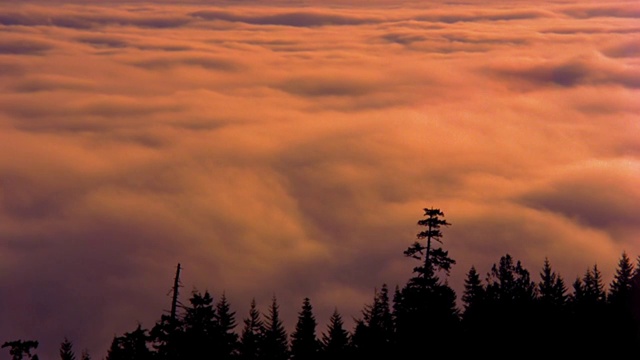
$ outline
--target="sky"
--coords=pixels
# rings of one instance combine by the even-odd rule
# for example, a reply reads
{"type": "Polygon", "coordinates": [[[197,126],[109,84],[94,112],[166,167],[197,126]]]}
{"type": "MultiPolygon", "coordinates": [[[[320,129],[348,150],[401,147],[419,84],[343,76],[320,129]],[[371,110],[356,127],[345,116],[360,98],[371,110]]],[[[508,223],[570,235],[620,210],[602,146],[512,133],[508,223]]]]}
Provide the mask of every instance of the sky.
{"type": "Polygon", "coordinates": [[[68,336],[78,354],[86,348],[95,359],[103,358],[113,337],[141,325],[149,329],[170,307],[170,291],[178,262],[183,266],[181,300],[186,304],[191,291],[208,291],[217,299],[225,293],[240,325],[253,297],[263,313],[275,295],[287,328],[291,332],[305,296],[310,298],[321,334],[336,307],[349,327],[380,286],[403,286],[417,263],[402,254],[415,240],[425,208],[440,208],[451,225],[443,229],[443,247],[456,262],[447,281],[461,298],[466,274],[472,266],[483,276],[506,253],[522,263],[536,282],[546,257],[568,285],[596,264],[608,285],[623,251],[635,260],[640,252],[640,4],[636,1],[468,1],[199,1],[34,2],[26,0],[0,3],[0,340],[38,339],[40,358],[55,358],[61,341],[68,336]]]}

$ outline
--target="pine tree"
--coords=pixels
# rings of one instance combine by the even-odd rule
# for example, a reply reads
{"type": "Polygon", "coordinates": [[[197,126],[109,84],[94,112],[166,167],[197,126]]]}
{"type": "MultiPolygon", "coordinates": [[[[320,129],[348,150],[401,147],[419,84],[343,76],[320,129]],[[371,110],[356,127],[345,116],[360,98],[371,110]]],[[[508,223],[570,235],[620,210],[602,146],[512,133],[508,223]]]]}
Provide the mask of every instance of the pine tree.
{"type": "Polygon", "coordinates": [[[522,265],[520,261],[515,262],[509,253],[500,258],[499,264],[494,264],[486,279],[487,311],[493,314],[493,321],[487,323],[488,330],[503,341],[512,344],[517,348],[524,347],[529,339],[535,336],[535,329],[523,327],[519,324],[532,322],[535,315],[536,285],[530,278],[530,274],[522,265]]]}
{"type": "Polygon", "coordinates": [[[309,298],[304,298],[303,302],[302,309],[299,313],[298,320],[294,331],[291,336],[291,360],[311,360],[318,359],[320,344],[316,335],[316,329],[317,323],[313,314],[313,310],[309,298]]]}
{"type": "Polygon", "coordinates": [[[236,326],[235,317],[235,312],[232,312],[228,301],[224,292],[216,305],[217,322],[219,341],[217,353],[220,359],[230,359],[237,355],[238,345],[238,336],[234,331],[236,326]]]}
{"type": "Polygon", "coordinates": [[[258,360],[260,353],[259,347],[262,342],[262,336],[265,330],[264,328],[264,324],[260,318],[260,314],[257,309],[255,299],[252,299],[248,317],[244,321],[244,327],[241,333],[239,348],[239,358],[245,360],[258,360]]]}
{"type": "Polygon", "coordinates": [[[34,350],[39,346],[39,342],[34,340],[17,340],[13,341],[7,341],[0,347],[5,348],[9,347],[9,352],[13,360],[22,360],[25,356],[29,359],[34,360],[38,360],[37,355],[30,353],[34,350]]]}
{"type": "Polygon", "coordinates": [[[208,291],[203,294],[194,289],[190,300],[190,307],[185,308],[184,323],[185,354],[188,359],[211,358],[216,356],[216,348],[218,336],[217,317],[212,297],[208,291]]]}
{"type": "MultiPolygon", "coordinates": [[[[609,287],[609,293],[607,298],[609,310],[607,317],[608,321],[606,325],[609,329],[606,333],[610,342],[627,343],[632,343],[636,337],[637,325],[634,319],[632,305],[633,278],[635,269],[633,263],[624,251],[619,260],[613,280],[609,287]]],[[[619,347],[615,347],[612,352],[617,350],[617,355],[624,355],[619,347]]],[[[616,355],[614,352],[609,355],[616,355]]]]}
{"type": "MultiPolygon", "coordinates": [[[[592,268],[588,268],[581,279],[576,279],[573,286],[574,292],[570,298],[571,312],[571,332],[568,333],[574,338],[568,340],[578,341],[586,343],[600,343],[605,342],[608,335],[608,317],[606,305],[606,294],[603,283],[602,276],[598,268],[595,264],[592,268]]],[[[577,350],[576,355],[585,356],[590,354],[589,350],[585,349],[577,350]]]]}
{"type": "Polygon", "coordinates": [[[476,268],[473,265],[467,273],[464,283],[464,292],[462,298],[464,306],[464,311],[462,315],[462,322],[465,342],[469,344],[469,349],[474,349],[478,346],[487,341],[488,335],[484,329],[484,323],[487,310],[485,302],[486,292],[476,268]]]}
{"type": "Polygon", "coordinates": [[[444,214],[440,209],[430,208],[424,208],[424,214],[425,218],[418,221],[417,225],[426,227],[426,230],[421,231],[417,234],[417,238],[421,240],[425,240],[424,244],[417,241],[404,251],[405,256],[411,257],[423,261],[422,265],[415,268],[413,271],[424,277],[429,277],[439,270],[443,270],[448,274],[451,267],[456,262],[448,256],[448,252],[432,243],[434,241],[441,243],[442,231],[439,229],[443,226],[447,226],[452,225],[442,218],[444,214]]]}
{"type": "Polygon", "coordinates": [[[322,360],[346,360],[350,358],[349,339],[349,333],[344,328],[344,324],[341,316],[336,307],[331,317],[327,328],[327,332],[322,334],[322,360]]]}
{"type": "Polygon", "coordinates": [[[186,337],[184,331],[184,324],[181,318],[173,318],[169,315],[163,314],[160,319],[151,330],[149,339],[152,347],[154,348],[158,360],[181,360],[186,359],[186,355],[184,353],[186,350],[186,337]]]}
{"type": "Polygon", "coordinates": [[[608,302],[615,307],[624,308],[630,307],[632,282],[634,273],[634,267],[626,252],[623,252],[619,260],[614,279],[609,287],[609,291],[608,302]]]}
{"type": "Polygon", "coordinates": [[[635,334],[634,341],[636,344],[640,344],[640,256],[638,256],[637,259],[634,273],[632,277],[631,298],[631,314],[634,321],[635,334]]]}
{"type": "Polygon", "coordinates": [[[463,315],[463,319],[468,319],[473,316],[476,309],[480,310],[485,297],[485,289],[474,266],[472,266],[467,274],[464,284],[464,292],[462,298],[465,310],[463,315]]]}
{"type": "Polygon", "coordinates": [[[59,352],[61,360],[75,360],[75,355],[73,351],[73,347],[71,342],[65,337],[62,343],[61,343],[59,352]]]}
{"type": "Polygon", "coordinates": [[[390,304],[387,285],[383,284],[380,290],[375,292],[374,298],[372,304],[365,305],[362,314],[362,319],[359,319],[352,339],[357,358],[369,358],[374,357],[389,358],[394,353],[394,327],[392,315],[390,309],[390,304]]]}
{"type": "Polygon", "coordinates": [[[272,303],[266,316],[266,321],[262,338],[262,343],[260,347],[262,360],[287,360],[289,357],[289,353],[288,336],[279,315],[279,307],[275,295],[272,299],[272,303]]]}
{"type": "Polygon", "coordinates": [[[567,291],[564,281],[560,275],[553,271],[549,259],[545,258],[542,270],[539,275],[541,280],[538,284],[538,290],[537,305],[535,311],[535,315],[531,320],[531,326],[540,329],[545,329],[534,334],[535,338],[533,340],[549,348],[558,349],[565,349],[569,350],[564,334],[567,323],[568,325],[567,306],[567,291]]]}
{"type": "Polygon", "coordinates": [[[107,355],[106,360],[152,360],[153,355],[147,346],[147,342],[149,341],[149,337],[147,333],[147,330],[138,325],[135,331],[126,333],[120,337],[114,337],[110,348],[107,355]]]}
{"type": "Polygon", "coordinates": [[[557,309],[561,308],[566,304],[567,298],[566,292],[567,290],[563,280],[561,276],[555,273],[552,269],[548,258],[545,258],[543,268],[540,274],[541,280],[538,284],[539,294],[539,301],[545,309],[545,311],[551,311],[551,309],[557,309]]]}
{"type": "Polygon", "coordinates": [[[453,356],[446,348],[454,350],[460,347],[447,347],[446,344],[453,344],[459,336],[460,326],[460,314],[457,308],[455,291],[448,285],[446,279],[452,266],[455,262],[442,247],[437,246],[434,242],[442,243],[441,227],[450,225],[443,217],[443,212],[438,209],[430,208],[424,208],[426,218],[418,221],[418,225],[427,228],[416,235],[419,240],[426,240],[425,243],[416,242],[404,252],[405,256],[411,257],[422,261],[422,265],[413,269],[416,275],[411,278],[403,288],[397,302],[394,305],[396,346],[402,352],[399,357],[409,357],[416,354],[416,345],[425,342],[442,344],[442,346],[429,352],[435,356],[453,356]],[[441,274],[445,275],[444,279],[439,278],[441,274]]]}
{"type": "Polygon", "coordinates": [[[582,279],[583,287],[583,302],[588,306],[603,306],[605,303],[607,298],[601,273],[596,264],[591,268],[587,269],[582,279]]]}

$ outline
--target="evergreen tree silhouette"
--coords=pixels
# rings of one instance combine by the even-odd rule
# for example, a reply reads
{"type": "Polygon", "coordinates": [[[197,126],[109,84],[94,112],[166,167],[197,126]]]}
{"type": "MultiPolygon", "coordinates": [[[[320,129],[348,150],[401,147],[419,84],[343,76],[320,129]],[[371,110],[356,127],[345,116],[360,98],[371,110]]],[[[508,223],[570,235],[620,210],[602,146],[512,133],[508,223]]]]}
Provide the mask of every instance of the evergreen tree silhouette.
{"type": "Polygon", "coordinates": [[[488,335],[484,329],[487,311],[486,304],[486,290],[475,267],[471,266],[470,270],[467,273],[464,283],[464,290],[462,298],[464,309],[462,316],[462,321],[464,341],[467,343],[470,350],[475,349],[488,341],[488,335]]]}
{"type": "Polygon", "coordinates": [[[217,318],[212,296],[206,290],[204,294],[194,290],[189,301],[191,305],[185,309],[184,322],[185,353],[187,359],[204,359],[216,357],[217,334],[218,335],[216,319],[217,318]]]}
{"type": "Polygon", "coordinates": [[[350,336],[347,330],[344,329],[344,324],[340,314],[336,308],[331,316],[327,327],[327,331],[322,335],[322,360],[346,360],[351,358],[351,354],[349,344],[350,340],[350,336]]]}
{"type": "Polygon", "coordinates": [[[362,311],[362,318],[357,320],[352,339],[352,343],[355,352],[355,356],[359,358],[370,358],[375,357],[388,358],[394,354],[394,327],[393,320],[390,308],[390,302],[387,285],[383,284],[380,290],[375,292],[373,302],[366,305],[362,311]]]}
{"type": "Polygon", "coordinates": [[[397,345],[401,358],[408,358],[425,352],[416,349],[416,345],[424,342],[435,343],[442,345],[431,349],[430,354],[437,356],[454,356],[453,352],[460,347],[447,346],[459,341],[460,329],[460,315],[456,302],[456,293],[448,284],[446,280],[452,265],[456,263],[442,247],[437,246],[434,242],[442,244],[442,239],[441,227],[450,225],[443,217],[444,213],[438,209],[432,208],[425,208],[425,218],[418,221],[418,225],[427,228],[417,234],[417,239],[426,240],[424,244],[416,242],[404,252],[405,256],[411,257],[422,261],[421,265],[414,268],[415,276],[411,278],[403,288],[394,305],[395,325],[397,345]],[[444,281],[440,278],[439,274],[444,275],[444,281]]]}
{"type": "Polygon", "coordinates": [[[538,284],[538,295],[535,315],[530,326],[545,330],[535,333],[536,337],[532,340],[539,342],[549,348],[553,348],[563,352],[564,354],[569,355],[569,351],[572,346],[568,346],[567,337],[565,334],[569,319],[567,311],[567,290],[562,277],[553,270],[549,260],[545,257],[542,270],[539,275],[541,280],[538,284]]]}
{"type": "Polygon", "coordinates": [[[606,302],[607,297],[601,273],[596,264],[594,264],[593,268],[587,270],[583,278],[584,290],[584,301],[593,306],[603,306],[606,302]]]}
{"type": "Polygon", "coordinates": [[[512,344],[516,348],[524,348],[535,335],[536,329],[525,327],[521,324],[531,323],[535,317],[534,306],[536,299],[536,285],[530,278],[530,274],[522,265],[520,261],[515,262],[509,253],[500,258],[499,264],[494,264],[487,277],[487,298],[488,306],[487,311],[491,312],[493,321],[487,324],[490,332],[502,341],[512,344]]]}
{"type": "Polygon", "coordinates": [[[414,272],[426,277],[430,276],[432,272],[443,270],[448,274],[451,267],[456,262],[448,256],[448,252],[432,243],[434,241],[441,243],[442,233],[440,229],[443,226],[447,226],[452,225],[442,218],[444,214],[440,209],[430,208],[424,208],[424,214],[425,218],[418,221],[417,225],[426,227],[426,229],[417,233],[417,238],[421,240],[425,240],[424,244],[418,241],[415,242],[404,252],[405,256],[411,257],[423,261],[423,265],[414,268],[414,272]]]}
{"type": "Polygon", "coordinates": [[[75,360],[75,355],[73,351],[73,346],[71,342],[65,337],[63,341],[60,346],[59,352],[61,360],[75,360]]]}
{"type": "MultiPolygon", "coordinates": [[[[632,296],[633,286],[634,266],[631,260],[625,252],[623,252],[618,262],[613,281],[610,284],[607,299],[609,310],[607,316],[608,321],[606,325],[608,328],[606,341],[625,344],[629,344],[633,342],[636,337],[636,324],[632,310],[632,296]]],[[[614,347],[608,355],[624,355],[621,347],[614,347]]]]}
{"type": "Polygon", "coordinates": [[[262,337],[265,331],[264,324],[260,318],[260,314],[256,306],[255,299],[252,299],[248,317],[244,321],[244,327],[241,333],[239,348],[239,358],[245,360],[255,360],[259,358],[260,354],[260,346],[262,343],[262,337]]]}
{"type": "Polygon", "coordinates": [[[539,293],[539,302],[543,307],[545,312],[549,311],[556,312],[563,309],[567,301],[567,289],[561,276],[555,273],[552,269],[548,258],[545,258],[543,268],[540,274],[541,280],[538,285],[539,293]]]}
{"type": "MultiPolygon", "coordinates": [[[[606,292],[605,291],[601,273],[596,264],[592,268],[587,268],[581,279],[577,278],[573,285],[574,290],[570,300],[572,323],[572,330],[571,334],[575,340],[588,343],[601,343],[606,340],[607,322],[606,292]]],[[[579,356],[587,356],[593,352],[587,348],[576,349],[575,354],[579,356]]]]}
{"type": "Polygon", "coordinates": [[[609,287],[608,302],[615,307],[624,308],[628,308],[630,304],[631,298],[632,284],[634,272],[634,266],[627,254],[623,252],[619,260],[614,277],[614,278],[609,287]]]}
{"type": "Polygon", "coordinates": [[[318,359],[320,344],[316,335],[316,329],[317,323],[313,313],[313,309],[309,298],[304,298],[302,308],[298,315],[297,323],[294,331],[291,336],[291,360],[313,360],[318,359]]]}
{"type": "Polygon", "coordinates": [[[220,299],[216,305],[217,321],[218,334],[219,340],[217,341],[218,345],[218,349],[217,351],[219,359],[229,359],[234,358],[237,354],[239,344],[238,343],[238,336],[234,331],[236,325],[235,316],[235,312],[232,312],[225,293],[223,292],[220,299]]]}
{"type": "Polygon", "coordinates": [[[149,340],[153,349],[155,350],[156,355],[159,360],[181,360],[185,359],[185,343],[186,343],[182,320],[178,318],[172,318],[170,315],[162,314],[160,320],[154,325],[149,334],[149,340]]]}
{"type": "Polygon", "coordinates": [[[289,357],[289,349],[287,333],[280,318],[279,311],[279,306],[276,297],[274,296],[267,315],[262,338],[262,342],[260,348],[260,359],[267,360],[287,360],[289,357]]]}
{"type": "Polygon", "coordinates": [[[106,360],[150,360],[153,358],[153,354],[146,345],[149,340],[149,337],[146,329],[143,329],[139,323],[135,331],[125,333],[122,337],[114,337],[107,355],[106,360]]]}
{"type": "Polygon", "coordinates": [[[34,360],[38,360],[37,355],[31,353],[31,351],[37,349],[39,342],[34,340],[16,340],[12,341],[8,341],[2,344],[1,348],[9,348],[9,352],[13,360],[21,360],[26,357],[28,359],[34,360]]]}
{"type": "Polygon", "coordinates": [[[631,314],[635,324],[634,329],[634,343],[639,346],[640,342],[640,254],[637,258],[635,269],[632,277],[631,294],[631,314]]]}

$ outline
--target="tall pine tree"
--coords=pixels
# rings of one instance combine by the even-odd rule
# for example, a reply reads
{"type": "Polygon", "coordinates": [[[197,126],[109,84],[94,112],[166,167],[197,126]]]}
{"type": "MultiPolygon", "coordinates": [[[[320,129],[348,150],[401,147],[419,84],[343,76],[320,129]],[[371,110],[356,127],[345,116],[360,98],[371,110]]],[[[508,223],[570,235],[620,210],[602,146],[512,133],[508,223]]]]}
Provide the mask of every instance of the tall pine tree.
{"type": "Polygon", "coordinates": [[[244,326],[241,332],[239,347],[239,359],[244,360],[257,360],[260,355],[260,346],[262,343],[262,337],[265,331],[263,322],[261,319],[260,313],[257,308],[255,299],[251,300],[248,317],[243,320],[244,326]]]}
{"type": "Polygon", "coordinates": [[[297,323],[294,331],[291,336],[291,360],[314,360],[318,359],[320,344],[316,335],[316,328],[317,324],[309,298],[304,298],[301,311],[299,313],[297,323]]]}
{"type": "Polygon", "coordinates": [[[66,336],[60,346],[59,352],[61,360],[75,360],[75,354],[73,350],[73,346],[66,336]]]}
{"type": "Polygon", "coordinates": [[[274,296],[267,315],[262,338],[262,342],[260,348],[260,360],[287,360],[289,357],[289,346],[287,333],[280,318],[279,311],[279,306],[276,297],[274,296]]]}
{"type": "Polygon", "coordinates": [[[348,331],[344,329],[344,324],[340,314],[336,307],[329,321],[327,328],[327,332],[322,334],[322,360],[346,360],[351,358],[350,347],[349,348],[350,336],[348,331]]]}
{"type": "Polygon", "coordinates": [[[216,305],[217,325],[218,337],[217,344],[218,348],[217,350],[218,358],[225,360],[233,358],[237,355],[238,347],[238,336],[234,331],[236,325],[235,316],[235,312],[232,311],[229,303],[224,292],[216,305]]]}

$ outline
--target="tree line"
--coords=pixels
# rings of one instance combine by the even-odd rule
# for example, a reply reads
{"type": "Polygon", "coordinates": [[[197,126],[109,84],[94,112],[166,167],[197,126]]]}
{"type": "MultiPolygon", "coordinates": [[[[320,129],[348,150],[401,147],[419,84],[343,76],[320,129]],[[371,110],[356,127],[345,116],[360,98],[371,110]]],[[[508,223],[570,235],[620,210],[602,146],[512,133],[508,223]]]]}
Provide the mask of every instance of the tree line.
{"type": "MultiPolygon", "coordinates": [[[[216,301],[209,292],[192,291],[187,305],[180,307],[182,311],[164,315],[150,328],[138,327],[113,339],[104,360],[191,360],[200,359],[241,360],[303,360],[402,359],[473,356],[513,357],[610,356],[638,355],[640,351],[640,255],[635,262],[624,252],[620,256],[612,282],[606,288],[599,268],[595,264],[569,285],[553,268],[549,260],[545,259],[536,282],[520,262],[507,253],[482,277],[473,265],[466,274],[461,309],[457,305],[457,295],[447,282],[450,269],[456,263],[442,246],[442,226],[450,226],[439,209],[424,208],[424,217],[417,224],[425,228],[417,234],[417,239],[403,254],[418,261],[412,275],[404,285],[390,289],[385,283],[379,287],[370,303],[364,305],[352,329],[347,329],[336,307],[325,329],[319,329],[310,298],[303,298],[295,327],[289,335],[283,324],[277,299],[274,295],[266,312],[261,312],[252,299],[248,312],[239,321],[224,293],[216,301]]],[[[6,341],[2,348],[8,348],[12,359],[36,359],[37,341],[6,341]]],[[[72,342],[65,337],[60,346],[60,360],[76,360],[72,342]]],[[[79,355],[79,360],[91,360],[86,350],[79,355]]]]}

